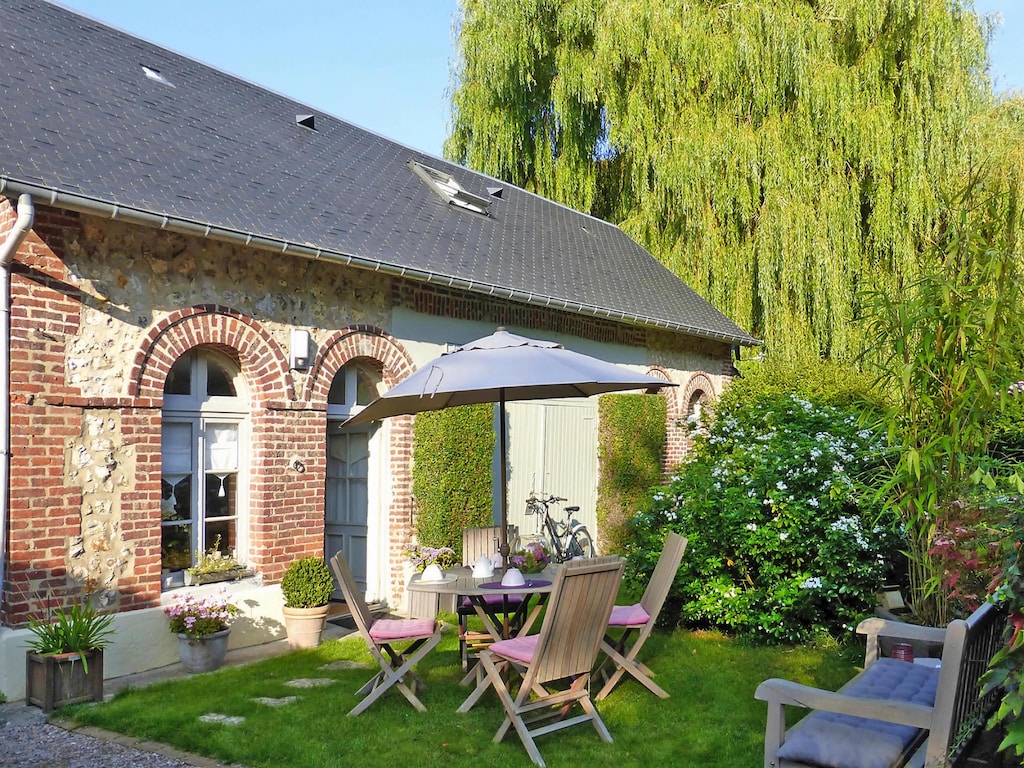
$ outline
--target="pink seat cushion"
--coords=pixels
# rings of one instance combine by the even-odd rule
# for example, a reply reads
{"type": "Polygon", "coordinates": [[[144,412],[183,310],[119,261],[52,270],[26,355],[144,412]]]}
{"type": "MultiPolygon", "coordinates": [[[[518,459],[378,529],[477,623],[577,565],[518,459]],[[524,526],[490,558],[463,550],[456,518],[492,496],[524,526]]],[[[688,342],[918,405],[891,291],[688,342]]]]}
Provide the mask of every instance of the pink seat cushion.
{"type": "Polygon", "coordinates": [[[539,635],[534,634],[523,637],[518,637],[500,641],[494,643],[490,646],[490,650],[509,659],[523,663],[529,663],[531,660],[535,651],[539,635]]]}
{"type": "Polygon", "coordinates": [[[415,638],[429,636],[433,634],[435,626],[435,620],[428,618],[422,619],[379,619],[372,624],[369,631],[371,638],[378,643],[409,638],[415,638]]]}
{"type": "Polygon", "coordinates": [[[638,603],[630,606],[614,606],[609,620],[609,626],[636,626],[645,625],[651,618],[647,611],[638,603]]]}

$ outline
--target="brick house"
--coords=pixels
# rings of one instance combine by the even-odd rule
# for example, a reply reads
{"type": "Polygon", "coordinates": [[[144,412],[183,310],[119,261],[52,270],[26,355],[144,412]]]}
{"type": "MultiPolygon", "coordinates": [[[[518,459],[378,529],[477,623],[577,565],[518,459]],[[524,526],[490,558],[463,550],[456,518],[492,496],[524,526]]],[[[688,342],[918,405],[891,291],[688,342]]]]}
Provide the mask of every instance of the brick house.
{"type": "Polygon", "coordinates": [[[731,376],[734,349],[758,342],[702,299],[617,228],[481,174],[414,150],[42,0],[17,0],[0,4],[0,120],[0,281],[4,288],[0,338],[9,379],[0,402],[0,480],[7,490],[0,507],[0,693],[21,698],[26,619],[34,613],[89,592],[118,613],[117,634],[106,665],[109,677],[172,663],[177,655],[160,606],[183,585],[184,571],[209,547],[234,550],[256,575],[231,586],[246,612],[232,633],[232,648],[283,637],[277,581],[293,558],[352,546],[368,596],[400,606],[404,581],[402,549],[411,536],[411,417],[398,417],[371,429],[339,426],[356,409],[453,344],[486,335],[498,324],[679,383],[668,391],[669,466],[683,456],[688,433],[677,426],[703,399],[714,398],[731,376]]]}

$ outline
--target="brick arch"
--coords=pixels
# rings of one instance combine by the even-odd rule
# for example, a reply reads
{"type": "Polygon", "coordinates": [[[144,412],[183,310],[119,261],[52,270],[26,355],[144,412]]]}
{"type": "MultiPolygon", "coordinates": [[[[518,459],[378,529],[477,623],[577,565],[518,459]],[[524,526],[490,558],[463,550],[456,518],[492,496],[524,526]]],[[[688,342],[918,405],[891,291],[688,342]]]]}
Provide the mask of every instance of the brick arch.
{"type": "Polygon", "coordinates": [[[707,396],[707,401],[712,401],[717,399],[717,394],[710,378],[705,372],[697,372],[692,374],[686,385],[683,389],[682,395],[679,399],[677,405],[680,409],[674,412],[677,417],[683,417],[687,416],[690,402],[696,392],[704,392],[707,396]]]}
{"type": "Polygon", "coordinates": [[[663,467],[666,480],[674,469],[686,456],[692,448],[693,435],[690,429],[682,422],[688,414],[689,404],[695,393],[700,392],[706,393],[708,399],[713,401],[717,396],[711,378],[705,372],[699,371],[691,375],[684,386],[673,388],[668,395],[666,450],[663,467]]]}
{"type": "Polygon", "coordinates": [[[198,305],[176,311],[153,326],[136,355],[129,380],[129,396],[156,406],[162,404],[164,383],[173,363],[189,350],[202,345],[211,346],[237,357],[242,373],[249,385],[251,402],[264,407],[271,403],[284,403],[294,400],[294,390],[288,375],[287,358],[280,346],[258,321],[233,309],[217,305],[198,305]]]}
{"type": "MultiPolygon", "coordinates": [[[[677,411],[679,406],[678,401],[680,387],[665,387],[658,393],[666,399],[666,409],[668,417],[671,418],[677,411]]],[[[672,379],[663,368],[656,366],[651,366],[645,374],[657,378],[672,384],[672,379]]]]}
{"type": "Polygon", "coordinates": [[[389,389],[415,370],[411,356],[394,337],[375,327],[359,325],[346,328],[334,333],[322,344],[311,371],[304,399],[314,407],[326,408],[329,391],[334,378],[345,364],[355,359],[366,358],[382,365],[383,384],[389,389]]]}

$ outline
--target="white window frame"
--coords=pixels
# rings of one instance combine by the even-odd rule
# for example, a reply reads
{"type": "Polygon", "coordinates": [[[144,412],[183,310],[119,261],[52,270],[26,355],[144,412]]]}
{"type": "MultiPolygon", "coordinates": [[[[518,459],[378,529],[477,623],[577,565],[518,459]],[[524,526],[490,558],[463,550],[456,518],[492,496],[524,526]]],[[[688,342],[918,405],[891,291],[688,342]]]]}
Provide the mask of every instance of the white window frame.
{"type": "MultiPolygon", "coordinates": [[[[193,561],[214,544],[205,540],[207,476],[223,474],[207,467],[208,434],[218,425],[234,425],[237,430],[237,465],[229,474],[235,478],[235,556],[241,562],[247,562],[249,549],[248,480],[250,433],[248,389],[237,364],[228,357],[213,350],[198,348],[185,353],[192,356],[191,395],[165,395],[162,416],[163,425],[188,423],[191,427],[191,472],[192,482],[190,507],[193,512],[191,542],[193,561]],[[236,397],[198,396],[197,392],[206,392],[207,366],[210,360],[231,373],[236,397]]],[[[165,589],[183,586],[184,571],[171,571],[162,575],[162,584],[165,589]]],[[[161,538],[165,526],[161,523],[161,538]]]]}

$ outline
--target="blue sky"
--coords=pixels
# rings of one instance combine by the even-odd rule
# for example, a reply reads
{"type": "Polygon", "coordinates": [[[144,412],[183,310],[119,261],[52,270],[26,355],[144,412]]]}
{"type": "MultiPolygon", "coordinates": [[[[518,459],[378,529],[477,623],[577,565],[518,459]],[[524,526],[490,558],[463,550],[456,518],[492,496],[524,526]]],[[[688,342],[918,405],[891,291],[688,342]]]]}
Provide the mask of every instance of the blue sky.
{"type": "MultiPolygon", "coordinates": [[[[61,0],[67,7],[307,104],[311,109],[323,111],[438,157],[447,134],[450,72],[453,56],[452,23],[457,10],[457,0],[278,0],[61,0]]],[[[1024,0],[976,0],[975,7],[981,13],[1000,12],[1004,22],[992,42],[992,74],[997,90],[1024,89],[1024,0]]]]}

